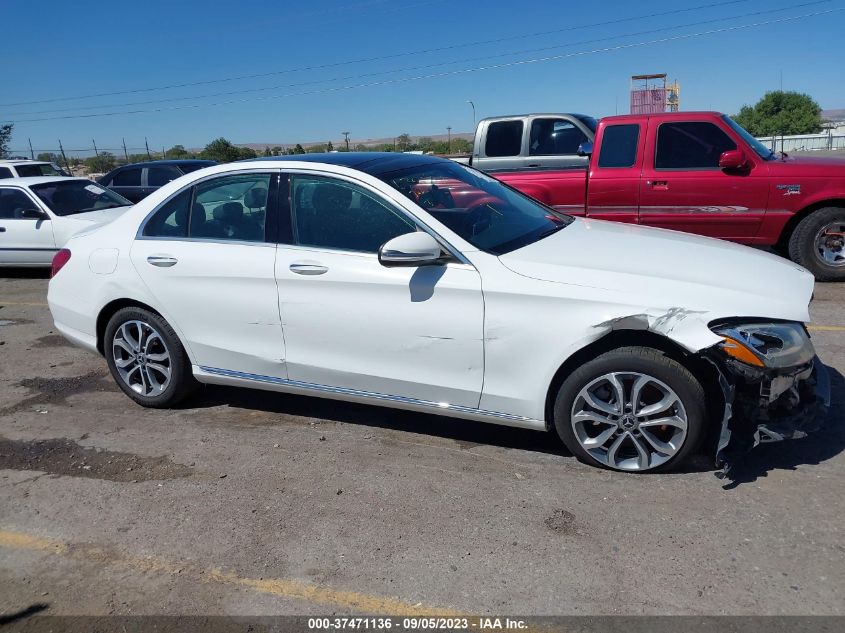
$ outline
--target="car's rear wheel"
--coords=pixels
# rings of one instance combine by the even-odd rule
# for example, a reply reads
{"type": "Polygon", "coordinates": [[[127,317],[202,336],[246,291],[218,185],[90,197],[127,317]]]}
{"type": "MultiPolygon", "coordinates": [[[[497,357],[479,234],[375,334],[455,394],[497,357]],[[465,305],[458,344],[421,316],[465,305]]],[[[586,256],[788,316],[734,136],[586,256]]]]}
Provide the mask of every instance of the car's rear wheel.
{"type": "Polygon", "coordinates": [[[816,210],[805,217],[799,222],[789,240],[789,255],[792,260],[808,269],[819,281],[845,281],[845,208],[829,207],[816,210]]]}
{"type": "Polygon", "coordinates": [[[184,348],[172,328],[161,316],[143,308],[129,307],[117,311],[109,321],[106,328],[103,347],[109,369],[118,385],[131,399],[145,407],[162,408],[173,406],[194,391],[197,384],[191,372],[191,366],[184,348]]]}
{"type": "Polygon", "coordinates": [[[568,449],[577,457],[586,463],[621,471],[651,472],[668,470],[682,463],[699,445],[706,419],[705,393],[700,383],[685,366],[656,349],[643,347],[624,347],[603,354],[580,367],[567,377],[559,389],[554,408],[554,421],[557,432],[568,449]]]}

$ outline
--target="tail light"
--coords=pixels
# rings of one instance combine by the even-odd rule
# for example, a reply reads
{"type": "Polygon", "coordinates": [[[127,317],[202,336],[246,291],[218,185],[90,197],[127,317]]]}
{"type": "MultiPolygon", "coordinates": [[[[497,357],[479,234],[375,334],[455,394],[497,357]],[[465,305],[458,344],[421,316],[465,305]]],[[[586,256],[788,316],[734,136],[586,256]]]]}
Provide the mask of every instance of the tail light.
{"type": "Polygon", "coordinates": [[[51,272],[51,278],[56,276],[59,272],[70,259],[71,257],[71,251],[68,249],[60,249],[55,255],[52,261],[51,272]]]}

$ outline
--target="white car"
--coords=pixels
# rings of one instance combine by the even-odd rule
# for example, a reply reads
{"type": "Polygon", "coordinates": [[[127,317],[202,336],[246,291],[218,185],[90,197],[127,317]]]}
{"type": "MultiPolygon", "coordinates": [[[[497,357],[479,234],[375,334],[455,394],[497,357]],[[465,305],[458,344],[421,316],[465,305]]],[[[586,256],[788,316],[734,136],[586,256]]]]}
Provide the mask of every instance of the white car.
{"type": "Polygon", "coordinates": [[[40,161],[25,159],[5,159],[0,161],[0,180],[9,178],[28,177],[51,176],[68,176],[56,163],[45,161],[40,161]]]}
{"type": "Polygon", "coordinates": [[[125,212],[133,204],[121,196],[87,179],[62,177],[31,177],[0,180],[0,266],[50,266],[54,255],[73,234],[83,229],[108,222],[125,212]]]}
{"type": "Polygon", "coordinates": [[[734,244],[680,233],[561,215],[480,172],[445,159],[404,154],[340,153],[234,163],[200,170],[162,187],[114,222],[72,239],[56,257],[48,298],[57,329],[72,341],[103,355],[119,387],[143,407],[169,407],[192,392],[198,383],[233,385],[376,404],[544,431],[555,429],[571,452],[588,463],[624,471],[654,471],[678,465],[707,437],[724,469],[758,441],[802,435],[825,414],[830,386],[805,329],[814,279],[807,271],[786,260],[734,244]]]}

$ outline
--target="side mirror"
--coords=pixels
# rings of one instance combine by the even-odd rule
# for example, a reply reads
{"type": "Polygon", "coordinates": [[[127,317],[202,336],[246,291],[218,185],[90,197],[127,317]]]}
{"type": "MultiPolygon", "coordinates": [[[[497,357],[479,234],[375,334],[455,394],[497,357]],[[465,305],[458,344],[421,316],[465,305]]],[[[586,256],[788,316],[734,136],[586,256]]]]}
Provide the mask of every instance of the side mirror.
{"type": "Polygon", "coordinates": [[[44,220],[50,219],[48,215],[41,210],[33,208],[28,209],[21,210],[21,218],[25,219],[44,220]]]}
{"type": "Polygon", "coordinates": [[[738,170],[746,168],[749,163],[747,158],[742,150],[737,149],[735,150],[729,150],[722,153],[719,160],[719,168],[726,170],[738,170]]]}
{"type": "Polygon", "coordinates": [[[386,267],[415,267],[435,264],[439,263],[442,252],[440,245],[429,233],[418,231],[411,233],[400,235],[388,241],[379,248],[378,257],[380,264],[386,267]]]}
{"type": "Polygon", "coordinates": [[[578,146],[577,153],[578,156],[585,157],[591,156],[593,152],[593,142],[589,141],[585,141],[578,146]]]}

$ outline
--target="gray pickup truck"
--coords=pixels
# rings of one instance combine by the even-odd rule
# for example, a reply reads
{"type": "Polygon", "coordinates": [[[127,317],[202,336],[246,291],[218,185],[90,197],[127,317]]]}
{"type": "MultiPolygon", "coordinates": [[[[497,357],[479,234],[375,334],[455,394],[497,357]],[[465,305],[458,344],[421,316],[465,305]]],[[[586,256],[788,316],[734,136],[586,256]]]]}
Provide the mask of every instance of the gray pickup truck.
{"type": "Polygon", "coordinates": [[[528,170],[535,169],[586,168],[590,157],[578,155],[578,147],[585,142],[593,142],[597,125],[595,118],[580,114],[541,113],[537,114],[517,115],[486,118],[479,122],[475,134],[473,151],[471,157],[457,158],[457,161],[487,172],[528,170]]]}

